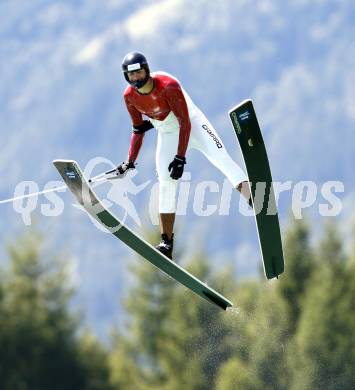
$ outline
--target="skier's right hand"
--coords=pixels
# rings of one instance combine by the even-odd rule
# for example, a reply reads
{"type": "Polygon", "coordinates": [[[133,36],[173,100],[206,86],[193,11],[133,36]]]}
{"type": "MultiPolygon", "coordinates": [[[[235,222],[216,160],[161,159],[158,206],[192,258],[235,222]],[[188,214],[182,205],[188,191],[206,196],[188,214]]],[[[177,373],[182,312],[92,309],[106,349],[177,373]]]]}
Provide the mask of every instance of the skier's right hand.
{"type": "Polygon", "coordinates": [[[126,174],[128,170],[133,169],[135,169],[135,165],[134,162],[130,161],[125,161],[117,167],[115,171],[118,177],[119,176],[124,175],[126,174]]]}
{"type": "Polygon", "coordinates": [[[184,164],[186,164],[186,159],[187,158],[176,155],[173,161],[169,164],[168,169],[170,173],[170,177],[175,180],[177,180],[181,178],[183,174],[184,168],[184,164]]]}

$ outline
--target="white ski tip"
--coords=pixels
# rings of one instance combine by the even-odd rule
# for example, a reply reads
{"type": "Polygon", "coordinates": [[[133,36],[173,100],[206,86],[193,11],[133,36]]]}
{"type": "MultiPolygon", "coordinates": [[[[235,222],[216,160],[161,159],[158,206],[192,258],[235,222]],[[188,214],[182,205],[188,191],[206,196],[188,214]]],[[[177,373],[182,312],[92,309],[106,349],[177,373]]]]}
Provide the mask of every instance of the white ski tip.
{"type": "Polygon", "coordinates": [[[248,98],[250,99],[246,99],[241,102],[237,105],[233,107],[233,108],[228,111],[229,115],[230,114],[240,107],[247,103],[248,102],[252,102],[252,99],[248,98]]]}
{"type": "Polygon", "coordinates": [[[51,162],[55,165],[58,163],[72,163],[76,164],[78,163],[74,160],[60,159],[56,159],[51,162]]]}

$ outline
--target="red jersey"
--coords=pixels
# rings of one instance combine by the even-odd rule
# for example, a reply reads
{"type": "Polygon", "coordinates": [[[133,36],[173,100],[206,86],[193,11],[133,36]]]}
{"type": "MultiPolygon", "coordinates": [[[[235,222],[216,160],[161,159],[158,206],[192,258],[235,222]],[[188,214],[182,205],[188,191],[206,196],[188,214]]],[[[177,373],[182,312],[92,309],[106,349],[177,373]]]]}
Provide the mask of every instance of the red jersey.
{"type": "MultiPolygon", "coordinates": [[[[124,93],[124,99],[134,127],[143,124],[143,114],[153,119],[163,121],[172,111],[177,119],[180,127],[179,136],[179,143],[177,146],[177,155],[183,157],[185,156],[190,135],[191,126],[187,104],[181,87],[176,79],[166,74],[152,74],[154,86],[152,91],[148,94],[140,94],[133,86],[128,86],[124,93]]],[[[143,140],[144,134],[136,134],[132,133],[131,142],[128,157],[129,161],[135,161],[138,155],[143,140]]]]}

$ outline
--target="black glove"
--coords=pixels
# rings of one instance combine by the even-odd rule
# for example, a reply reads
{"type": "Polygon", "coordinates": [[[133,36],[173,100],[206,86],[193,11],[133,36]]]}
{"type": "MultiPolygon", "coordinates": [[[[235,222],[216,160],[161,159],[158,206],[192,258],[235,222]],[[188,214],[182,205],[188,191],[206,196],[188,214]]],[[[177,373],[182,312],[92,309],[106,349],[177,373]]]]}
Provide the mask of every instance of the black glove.
{"type": "Polygon", "coordinates": [[[183,174],[184,168],[184,164],[186,164],[186,159],[185,157],[181,157],[177,155],[176,155],[174,159],[169,165],[168,169],[170,173],[170,176],[171,178],[176,180],[180,178],[183,174]]]}
{"type": "Polygon", "coordinates": [[[125,175],[129,169],[135,169],[135,165],[134,163],[130,161],[125,161],[127,162],[124,162],[117,167],[116,170],[115,169],[117,175],[125,175]]]}

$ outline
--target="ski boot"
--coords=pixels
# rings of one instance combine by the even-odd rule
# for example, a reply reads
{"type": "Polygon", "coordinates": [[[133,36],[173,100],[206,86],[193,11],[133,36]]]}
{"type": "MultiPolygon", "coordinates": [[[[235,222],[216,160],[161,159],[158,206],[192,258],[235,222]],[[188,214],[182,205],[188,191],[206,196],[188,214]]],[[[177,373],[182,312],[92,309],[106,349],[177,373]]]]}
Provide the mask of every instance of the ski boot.
{"type": "Polygon", "coordinates": [[[173,240],[174,234],[172,234],[171,238],[169,241],[167,234],[162,234],[161,237],[161,241],[155,248],[170,259],[172,260],[173,244],[173,240]]]}

